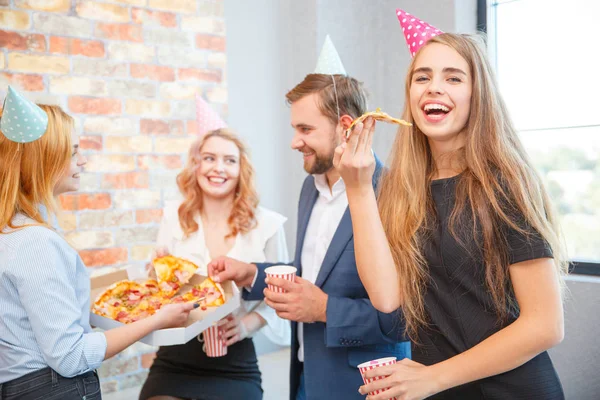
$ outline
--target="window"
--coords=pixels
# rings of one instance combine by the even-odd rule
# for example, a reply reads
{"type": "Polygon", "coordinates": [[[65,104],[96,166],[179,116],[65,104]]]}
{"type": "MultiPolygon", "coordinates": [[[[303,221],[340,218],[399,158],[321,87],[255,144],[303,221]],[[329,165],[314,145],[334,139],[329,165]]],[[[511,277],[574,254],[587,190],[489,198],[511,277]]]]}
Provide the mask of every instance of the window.
{"type": "Polygon", "coordinates": [[[500,89],[525,146],[547,187],[559,212],[569,256],[574,262],[574,272],[600,274],[600,51],[596,41],[597,33],[597,17],[600,13],[600,2],[585,0],[484,0],[479,2],[479,27],[487,30],[490,57],[495,66],[500,89]]]}

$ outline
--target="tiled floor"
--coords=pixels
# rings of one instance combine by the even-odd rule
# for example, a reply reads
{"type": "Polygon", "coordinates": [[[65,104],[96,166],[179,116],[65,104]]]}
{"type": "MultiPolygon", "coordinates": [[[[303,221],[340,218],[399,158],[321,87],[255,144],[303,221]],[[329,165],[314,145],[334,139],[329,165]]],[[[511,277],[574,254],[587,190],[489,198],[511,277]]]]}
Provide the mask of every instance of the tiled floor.
{"type": "MultiPolygon", "coordinates": [[[[288,398],[289,388],[289,362],[290,352],[289,348],[285,348],[272,353],[263,354],[258,357],[260,369],[262,373],[264,396],[263,400],[280,400],[288,398]]],[[[140,388],[132,388],[127,390],[103,395],[103,400],[137,400],[140,388]]]]}

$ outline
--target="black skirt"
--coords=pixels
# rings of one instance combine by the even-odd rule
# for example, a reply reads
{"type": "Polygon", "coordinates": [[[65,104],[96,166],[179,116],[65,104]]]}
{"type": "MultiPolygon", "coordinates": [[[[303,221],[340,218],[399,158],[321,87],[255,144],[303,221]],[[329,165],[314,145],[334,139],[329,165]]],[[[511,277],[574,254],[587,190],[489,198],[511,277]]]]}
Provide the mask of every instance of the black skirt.
{"type": "Polygon", "coordinates": [[[153,396],[172,396],[184,399],[205,400],[226,400],[237,399],[262,400],[261,376],[258,366],[254,345],[251,339],[245,339],[229,347],[226,356],[213,358],[207,357],[202,348],[202,344],[195,338],[183,345],[161,347],[158,352],[145,383],[141,391],[139,399],[145,400],[153,396]]]}

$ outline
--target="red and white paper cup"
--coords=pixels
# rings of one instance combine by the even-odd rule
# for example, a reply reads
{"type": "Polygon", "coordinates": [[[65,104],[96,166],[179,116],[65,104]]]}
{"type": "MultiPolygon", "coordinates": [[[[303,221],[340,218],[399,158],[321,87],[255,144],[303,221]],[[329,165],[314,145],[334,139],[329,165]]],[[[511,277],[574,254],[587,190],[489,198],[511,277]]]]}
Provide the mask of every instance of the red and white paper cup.
{"type": "MultiPolygon", "coordinates": [[[[365,385],[373,382],[377,380],[384,379],[386,376],[377,376],[373,378],[367,379],[363,376],[365,372],[379,367],[391,365],[395,364],[397,360],[396,357],[389,357],[387,358],[383,358],[370,361],[358,365],[359,370],[363,379],[365,385]]],[[[369,395],[375,395],[384,392],[391,388],[386,388],[384,389],[380,389],[369,393],[369,395]]],[[[389,399],[392,400],[396,400],[396,396],[389,399]]]]}
{"type": "Polygon", "coordinates": [[[213,325],[203,332],[204,344],[202,348],[208,357],[221,357],[227,355],[227,347],[225,338],[221,339],[218,325],[213,325]]]}
{"type": "MultiPolygon", "coordinates": [[[[283,279],[294,282],[297,270],[297,268],[285,265],[279,265],[266,268],[265,272],[268,277],[273,277],[283,279]]],[[[269,284],[268,287],[271,291],[278,293],[285,293],[286,291],[280,287],[269,284]]]]}

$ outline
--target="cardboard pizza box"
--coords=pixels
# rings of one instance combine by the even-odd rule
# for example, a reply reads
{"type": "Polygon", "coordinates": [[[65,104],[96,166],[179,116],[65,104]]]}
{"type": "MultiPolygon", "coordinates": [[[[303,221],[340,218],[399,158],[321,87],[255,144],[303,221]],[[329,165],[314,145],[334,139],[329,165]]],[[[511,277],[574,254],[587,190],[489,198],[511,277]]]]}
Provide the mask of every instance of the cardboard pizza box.
{"type": "MultiPolygon", "coordinates": [[[[198,308],[190,312],[188,319],[184,327],[163,329],[155,331],[144,337],[140,341],[149,345],[158,346],[178,345],[186,343],[224,317],[238,309],[240,305],[240,291],[233,282],[226,282],[222,284],[225,294],[225,303],[218,307],[209,307],[205,310],[198,308]]],[[[126,279],[142,281],[147,280],[131,270],[120,270],[107,274],[91,278],[91,303],[93,304],[98,295],[115,282],[126,279]]],[[[100,316],[90,311],[90,325],[106,330],[118,327],[125,324],[106,317],[100,316]]],[[[194,275],[190,281],[191,285],[199,284],[207,277],[198,275],[194,275]]],[[[182,293],[192,287],[183,286],[180,293],[182,293]]]]}

